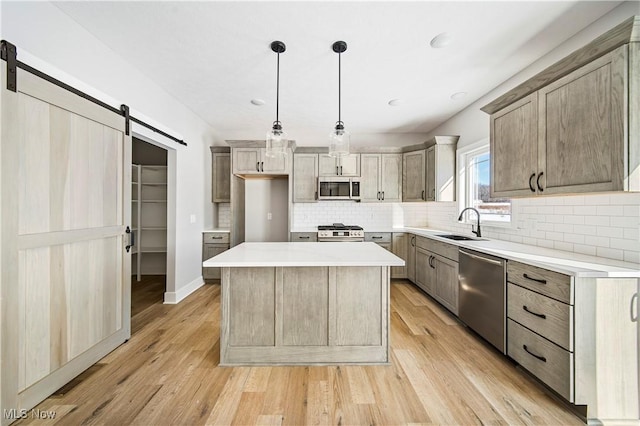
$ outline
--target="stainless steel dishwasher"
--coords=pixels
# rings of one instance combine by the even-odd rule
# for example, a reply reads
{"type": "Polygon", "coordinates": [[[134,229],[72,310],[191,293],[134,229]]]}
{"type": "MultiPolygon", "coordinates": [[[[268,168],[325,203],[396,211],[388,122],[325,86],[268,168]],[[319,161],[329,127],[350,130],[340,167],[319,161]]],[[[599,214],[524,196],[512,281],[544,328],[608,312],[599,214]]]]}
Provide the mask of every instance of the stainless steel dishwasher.
{"type": "Polygon", "coordinates": [[[506,347],[506,260],[471,250],[459,248],[459,319],[490,343],[505,354],[506,347]]]}

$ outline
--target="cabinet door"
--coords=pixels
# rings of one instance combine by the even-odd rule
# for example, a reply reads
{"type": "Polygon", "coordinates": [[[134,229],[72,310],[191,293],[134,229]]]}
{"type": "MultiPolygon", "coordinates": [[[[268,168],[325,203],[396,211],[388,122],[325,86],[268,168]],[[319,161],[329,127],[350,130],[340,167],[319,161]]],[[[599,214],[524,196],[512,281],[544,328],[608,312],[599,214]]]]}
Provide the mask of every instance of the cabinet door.
{"type": "Polygon", "coordinates": [[[319,176],[335,176],[339,174],[339,170],[338,161],[336,158],[332,157],[327,154],[318,154],[319,162],[319,176]]]}
{"type": "Polygon", "coordinates": [[[391,202],[402,202],[402,154],[381,154],[381,168],[380,189],[382,192],[382,201],[391,202]]]}
{"type": "Polygon", "coordinates": [[[435,281],[435,298],[454,314],[458,315],[458,263],[440,256],[436,255],[432,261],[432,263],[435,267],[436,276],[435,281]]]}
{"type": "Polygon", "coordinates": [[[491,197],[497,197],[526,196],[535,194],[535,178],[537,174],[537,94],[535,93],[492,115],[490,121],[490,149],[491,197]]]}
{"type": "Polygon", "coordinates": [[[407,258],[407,278],[411,281],[415,283],[416,281],[416,246],[415,242],[416,240],[416,236],[410,234],[409,237],[407,249],[408,249],[407,258]]]}
{"type": "Polygon", "coordinates": [[[260,167],[261,155],[259,148],[233,148],[233,174],[256,174],[260,173],[260,167]]]}
{"type": "Polygon", "coordinates": [[[426,181],[425,185],[426,191],[425,195],[427,201],[436,201],[436,175],[437,171],[436,158],[436,148],[437,147],[433,146],[426,150],[426,163],[425,167],[426,181]]]}
{"type": "Polygon", "coordinates": [[[432,264],[430,263],[432,259],[432,253],[418,248],[416,251],[415,276],[415,283],[422,289],[429,294],[433,294],[433,285],[435,277],[435,273],[432,264]]]}
{"type": "Polygon", "coordinates": [[[402,169],[403,173],[402,188],[403,193],[402,198],[404,202],[419,201],[423,201],[426,199],[425,188],[425,150],[420,150],[403,154],[403,164],[402,169]]]}
{"type": "Polygon", "coordinates": [[[268,157],[264,154],[267,152],[265,148],[260,148],[260,172],[267,174],[288,174],[289,150],[287,150],[284,156],[280,155],[275,157],[268,157]]]}
{"type": "Polygon", "coordinates": [[[539,112],[539,134],[538,171],[541,175],[539,191],[545,194],[574,193],[624,190],[625,118],[627,114],[625,104],[627,45],[619,48],[545,87],[538,92],[539,112]]]}
{"type": "Polygon", "coordinates": [[[212,202],[230,202],[230,153],[212,153],[212,165],[213,169],[212,174],[212,202]]]}
{"type": "Polygon", "coordinates": [[[345,176],[356,177],[361,176],[361,154],[350,154],[340,158],[339,161],[339,171],[341,176],[345,176]]]}
{"type": "Polygon", "coordinates": [[[381,154],[361,154],[361,202],[376,202],[381,201],[381,190],[379,186],[380,182],[381,164],[381,154]]]}
{"type": "Polygon", "coordinates": [[[392,252],[397,256],[405,260],[405,267],[391,267],[391,278],[407,278],[408,250],[408,234],[402,233],[394,233],[392,237],[392,252]]]}
{"type": "MultiPolygon", "coordinates": [[[[206,244],[203,247],[203,261],[215,256],[227,250],[228,250],[228,246],[224,245],[206,244]]],[[[203,279],[220,279],[220,268],[203,268],[203,279]]]]}
{"type": "Polygon", "coordinates": [[[318,173],[318,154],[294,154],[293,179],[293,202],[317,202],[318,173]]]}

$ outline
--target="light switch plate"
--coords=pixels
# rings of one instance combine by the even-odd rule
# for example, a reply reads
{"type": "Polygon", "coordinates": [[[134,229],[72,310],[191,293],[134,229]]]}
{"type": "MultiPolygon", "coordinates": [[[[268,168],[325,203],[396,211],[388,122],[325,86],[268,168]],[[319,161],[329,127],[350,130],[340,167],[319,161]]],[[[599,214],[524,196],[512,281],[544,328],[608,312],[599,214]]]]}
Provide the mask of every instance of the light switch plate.
{"type": "Polygon", "coordinates": [[[190,223],[192,224],[196,223],[196,216],[195,214],[191,214],[190,217],[190,223]]]}

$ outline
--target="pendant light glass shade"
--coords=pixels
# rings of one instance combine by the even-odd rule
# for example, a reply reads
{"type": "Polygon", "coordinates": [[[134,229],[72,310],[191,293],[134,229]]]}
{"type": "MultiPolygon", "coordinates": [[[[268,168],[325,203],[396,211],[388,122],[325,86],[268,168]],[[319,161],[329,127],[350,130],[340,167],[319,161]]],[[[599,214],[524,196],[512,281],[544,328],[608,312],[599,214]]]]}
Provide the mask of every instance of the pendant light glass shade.
{"type": "Polygon", "coordinates": [[[340,157],[345,156],[349,154],[350,144],[350,135],[344,128],[343,122],[338,122],[334,130],[330,133],[329,138],[329,155],[332,157],[340,157]]]}
{"type": "Polygon", "coordinates": [[[350,135],[344,128],[344,124],[341,120],[341,54],[347,50],[347,44],[343,41],[336,41],[332,46],[332,50],[336,53],[338,53],[339,62],[338,89],[338,120],[334,129],[329,136],[329,156],[334,157],[342,157],[349,154],[350,144],[350,135]]]}
{"type": "Polygon", "coordinates": [[[279,55],[285,51],[286,47],[284,43],[280,41],[273,41],[270,47],[273,52],[277,53],[277,86],[276,109],[276,119],[273,123],[272,129],[266,134],[266,145],[265,156],[272,158],[286,155],[286,151],[288,147],[289,141],[286,133],[283,131],[281,123],[279,120],[279,55]]]}
{"type": "Polygon", "coordinates": [[[288,146],[288,137],[286,133],[282,130],[282,126],[279,122],[275,122],[271,131],[267,133],[266,140],[266,149],[265,156],[272,158],[286,155],[286,150],[288,146]]]}

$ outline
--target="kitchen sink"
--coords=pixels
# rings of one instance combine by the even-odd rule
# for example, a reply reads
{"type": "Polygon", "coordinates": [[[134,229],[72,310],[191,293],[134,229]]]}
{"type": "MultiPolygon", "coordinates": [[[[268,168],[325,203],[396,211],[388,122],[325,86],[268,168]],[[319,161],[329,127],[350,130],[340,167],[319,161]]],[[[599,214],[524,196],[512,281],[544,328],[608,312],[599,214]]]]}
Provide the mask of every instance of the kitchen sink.
{"type": "Polygon", "coordinates": [[[458,241],[472,241],[479,240],[481,239],[461,235],[451,234],[447,234],[443,235],[435,235],[438,237],[445,238],[458,241]]]}

